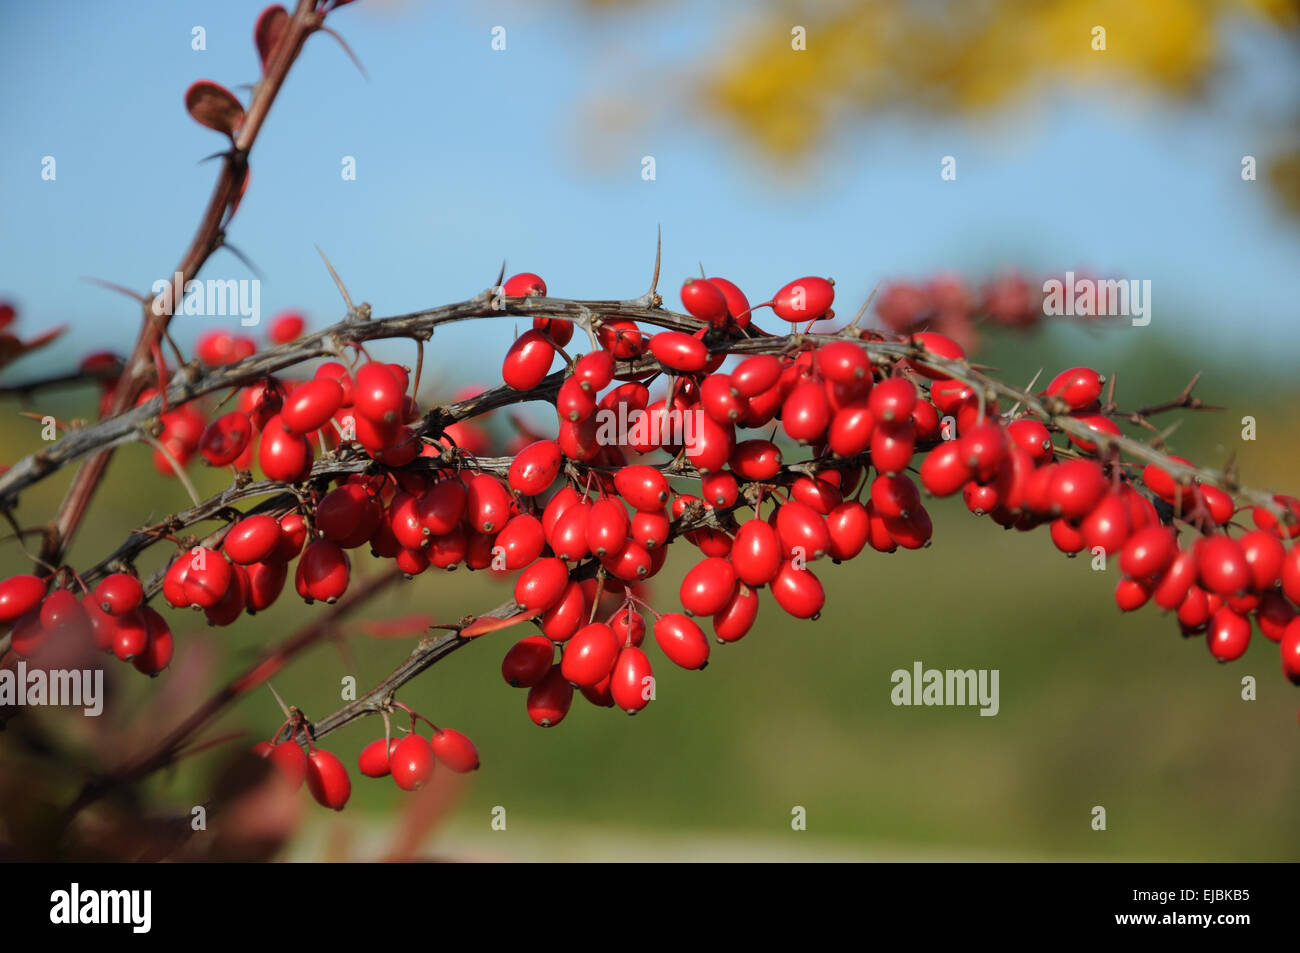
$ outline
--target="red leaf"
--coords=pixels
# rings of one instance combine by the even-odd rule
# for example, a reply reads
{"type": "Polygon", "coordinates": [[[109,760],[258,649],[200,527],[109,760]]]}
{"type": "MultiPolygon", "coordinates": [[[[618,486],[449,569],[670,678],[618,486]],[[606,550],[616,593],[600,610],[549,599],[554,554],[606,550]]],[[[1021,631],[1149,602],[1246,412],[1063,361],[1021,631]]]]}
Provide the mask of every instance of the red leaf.
{"type": "Polygon", "coordinates": [[[0,333],[0,369],[5,366],[32,351],[44,346],[59,337],[67,330],[66,326],[61,326],[42,333],[27,341],[23,341],[10,333],[0,333]]]}
{"type": "Polygon", "coordinates": [[[284,7],[276,5],[266,7],[259,16],[254,29],[254,38],[261,60],[264,73],[272,56],[281,39],[285,35],[289,21],[289,15],[284,7]]]}
{"type": "Polygon", "coordinates": [[[421,634],[433,624],[435,617],[425,612],[390,620],[366,620],[359,623],[360,630],[372,638],[384,639],[401,638],[421,634]]]}
{"type": "Polygon", "coordinates": [[[223,133],[233,139],[234,133],[242,123],[244,118],[244,111],[242,106],[233,94],[218,84],[205,80],[194,83],[187,91],[185,97],[186,108],[194,119],[203,125],[223,133]]]}
{"type": "Polygon", "coordinates": [[[472,638],[518,624],[541,615],[543,610],[531,610],[507,618],[487,617],[481,617],[460,631],[460,635],[464,638],[472,638]]]}

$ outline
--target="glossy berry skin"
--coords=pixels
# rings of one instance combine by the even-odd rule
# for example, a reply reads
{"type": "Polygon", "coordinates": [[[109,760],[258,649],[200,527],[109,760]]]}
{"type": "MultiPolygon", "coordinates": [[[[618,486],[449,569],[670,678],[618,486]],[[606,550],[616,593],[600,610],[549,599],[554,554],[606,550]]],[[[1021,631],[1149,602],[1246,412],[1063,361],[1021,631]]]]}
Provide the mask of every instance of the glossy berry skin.
{"type": "Polygon", "coordinates": [[[256,514],[245,518],[236,523],[227,534],[222,544],[223,550],[232,562],[245,566],[268,559],[276,550],[280,543],[282,534],[279,521],[265,514],[256,514]]]}
{"type": "Polygon", "coordinates": [[[710,616],[722,610],[730,600],[736,585],[736,573],[730,561],[724,558],[710,557],[700,562],[687,573],[680,590],[680,601],[684,609],[691,614],[702,616],[710,616]]]}
{"type": "Polygon", "coordinates": [[[1142,607],[1151,597],[1151,586],[1136,579],[1125,577],[1118,581],[1115,592],[1115,600],[1119,609],[1124,612],[1132,612],[1142,607]]]}
{"type": "Polygon", "coordinates": [[[351,795],[351,782],[346,770],[341,761],[330,752],[318,748],[308,755],[307,782],[311,794],[321,805],[337,811],[342,810],[351,795]]]}
{"type": "Polygon", "coordinates": [[[1053,445],[1050,433],[1040,421],[1032,418],[1020,418],[1007,425],[1007,433],[1015,444],[1027,452],[1036,465],[1042,464],[1051,460],[1053,456],[1053,445]]]}
{"type": "Polygon", "coordinates": [[[1295,619],[1286,626],[1280,641],[1283,674],[1294,684],[1300,685],[1300,619],[1295,619]]]}
{"type": "Polygon", "coordinates": [[[156,676],[168,667],[174,655],[174,639],[170,629],[165,620],[157,611],[148,606],[142,606],[138,611],[144,619],[147,635],[147,642],[143,651],[136,654],[132,661],[133,667],[142,674],[156,676]]]}
{"type": "Polygon", "coordinates": [[[619,495],[637,510],[654,512],[663,508],[669,497],[669,486],[667,480],[661,472],[652,467],[644,465],[632,465],[621,469],[615,476],[614,481],[619,495]]]}
{"type": "Polygon", "coordinates": [[[527,710],[530,718],[540,727],[553,727],[559,724],[567,714],[572,704],[573,688],[569,681],[563,676],[559,665],[554,665],[546,676],[529,690],[527,701],[527,710]]]}
{"type": "Polygon", "coordinates": [[[558,603],[564,594],[569,582],[568,568],[563,560],[551,557],[538,560],[522,572],[516,581],[514,589],[514,599],[524,610],[546,610],[558,603]]]}
{"type": "Polygon", "coordinates": [[[512,687],[530,687],[541,681],[549,672],[554,660],[554,643],[547,637],[540,635],[527,636],[518,642],[506,653],[501,666],[503,679],[512,687]]]}
{"type": "Polygon", "coordinates": [[[845,501],[833,509],[826,519],[829,534],[828,555],[834,560],[838,561],[851,559],[857,556],[867,544],[870,533],[870,516],[866,507],[855,501],[845,501]]]}
{"type": "Polygon", "coordinates": [[[737,588],[732,600],[719,612],[714,615],[713,620],[714,633],[721,642],[736,642],[749,631],[757,617],[759,606],[758,592],[741,583],[737,588]]]}
{"type": "Polygon", "coordinates": [[[825,518],[810,506],[797,500],[791,500],[777,509],[775,526],[783,558],[792,558],[798,550],[806,562],[823,557],[829,547],[829,532],[825,518]]]}
{"type": "Polygon", "coordinates": [[[1251,628],[1249,621],[1226,607],[1218,609],[1213,615],[1206,634],[1208,647],[1212,655],[1221,662],[1232,661],[1242,656],[1250,643],[1251,628]]]}
{"type": "Polygon", "coordinates": [[[1194,551],[1188,550],[1179,553],[1160,577],[1153,593],[1153,599],[1160,608],[1169,611],[1177,609],[1185,598],[1188,591],[1197,582],[1197,558],[1194,551]]]}
{"type": "Polygon", "coordinates": [[[873,388],[868,399],[868,408],[876,420],[888,423],[899,422],[910,419],[915,408],[918,397],[916,387],[911,381],[901,377],[894,377],[882,381],[873,388]]]}
{"type": "Polygon", "coordinates": [[[295,580],[297,591],[307,601],[323,601],[332,603],[345,593],[350,579],[350,561],[345,551],[336,544],[326,539],[317,539],[306,547],[297,565],[295,580]]]}
{"type": "Polygon", "coordinates": [[[244,452],[251,441],[253,434],[253,426],[247,414],[237,411],[232,411],[209,423],[201,435],[198,448],[205,461],[211,466],[224,466],[234,463],[244,452]]]}
{"type": "Polygon", "coordinates": [[[790,561],[784,561],[771,584],[771,590],[774,598],[784,611],[796,618],[814,618],[820,613],[825,601],[825,594],[820,582],[810,569],[796,569],[790,561]]]}
{"type": "MultiPolygon", "coordinates": [[[[926,331],[912,334],[912,341],[921,347],[930,354],[951,360],[960,360],[965,358],[965,351],[958,343],[942,333],[926,331]]],[[[908,363],[918,373],[933,380],[944,380],[949,377],[946,372],[929,368],[913,362],[908,363]]]]}
{"type": "Polygon", "coordinates": [[[610,625],[618,641],[620,647],[641,645],[644,639],[646,628],[644,616],[630,608],[623,608],[610,620],[610,625]]]}
{"type": "Polygon", "coordinates": [[[1079,520],[1088,514],[1107,492],[1108,483],[1099,465],[1087,460],[1070,460],[1058,464],[1055,469],[1050,491],[1053,506],[1060,515],[1070,520],[1079,520]]]}
{"type": "Polygon", "coordinates": [[[627,535],[628,527],[627,514],[621,503],[611,499],[602,499],[593,504],[588,514],[586,534],[588,547],[592,553],[598,556],[610,555],[621,551],[627,535]]]}
{"type": "Polygon", "coordinates": [[[230,585],[232,574],[231,566],[221,554],[205,547],[197,547],[194,551],[181,557],[188,565],[182,586],[189,603],[206,609],[215,606],[226,593],[230,585]]]}
{"type": "Polygon", "coordinates": [[[1133,579],[1152,579],[1162,574],[1173,561],[1178,552],[1176,537],[1172,529],[1164,526],[1150,526],[1137,530],[1127,541],[1121,553],[1120,564],[1121,573],[1133,579]]]}
{"type": "Polygon", "coordinates": [[[471,528],[480,533],[489,534],[499,530],[509,520],[511,513],[512,499],[509,492],[501,482],[490,474],[480,473],[471,478],[467,487],[465,507],[465,516],[471,528]]]}
{"type": "Polygon", "coordinates": [[[542,614],[539,620],[544,635],[553,643],[560,643],[569,640],[582,625],[586,623],[590,602],[584,591],[582,584],[578,582],[570,582],[557,602],[542,614]]]}
{"type": "Polygon", "coordinates": [[[37,608],[46,593],[47,581],[32,575],[17,575],[0,582],[0,622],[12,622],[37,608]]]}
{"type": "Polygon", "coordinates": [[[726,297],[719,286],[706,279],[688,279],[683,285],[680,293],[683,306],[689,314],[716,327],[722,327],[728,322],[729,314],[726,297]]]}
{"type": "Polygon", "coordinates": [[[795,323],[820,319],[830,308],[834,300],[834,287],[832,282],[824,278],[809,276],[794,280],[781,288],[773,298],[773,311],[779,317],[790,322],[795,323]]]}
{"type": "Polygon", "coordinates": [[[666,368],[686,373],[694,373],[705,369],[710,359],[709,350],[702,340],[684,332],[670,331],[663,331],[652,336],[649,345],[651,353],[666,368]]]}
{"type": "Polygon", "coordinates": [[[478,753],[472,741],[462,733],[452,729],[442,729],[435,732],[430,741],[430,746],[437,760],[449,769],[458,773],[467,773],[478,769],[480,765],[478,753]]]}
{"type": "Polygon", "coordinates": [[[361,752],[358,759],[358,768],[364,776],[375,778],[385,777],[390,774],[391,756],[394,749],[400,744],[400,740],[395,738],[385,739],[381,738],[371,742],[361,752]]]}
{"type": "Polygon", "coordinates": [[[774,388],[782,373],[783,367],[781,360],[773,355],[757,355],[744,359],[730,375],[731,385],[738,396],[749,399],[774,388]]]}
{"type": "Polygon", "coordinates": [[[773,443],[767,440],[756,439],[741,442],[734,447],[730,462],[731,468],[738,478],[747,481],[767,481],[778,473],[782,464],[781,450],[773,443]]]}
{"type": "Polygon", "coordinates": [[[106,613],[117,616],[138,608],[143,600],[143,588],[138,578],[126,573],[113,573],[101,580],[94,590],[94,601],[106,613]]]}
{"type": "Polygon", "coordinates": [[[561,667],[564,677],[577,686],[591,688],[604,679],[610,674],[620,648],[618,640],[612,628],[606,624],[598,622],[582,627],[565,646],[561,667]]]}
{"type": "Polygon", "coordinates": [[[620,651],[610,678],[609,690],[613,702],[627,714],[636,714],[648,705],[653,695],[653,670],[648,657],[642,649],[629,645],[620,651]]]}
{"type": "Polygon", "coordinates": [[[343,389],[336,379],[318,378],[300,385],[284,400],[280,413],[281,426],[290,433],[307,434],[325,425],[341,407],[344,395],[343,389]]]}
{"type": "Polygon", "coordinates": [[[1252,582],[1256,590],[1266,590],[1273,586],[1280,578],[1285,558],[1285,550],[1280,540],[1272,533],[1262,530],[1253,530],[1242,535],[1238,541],[1250,571],[1252,582]]]}
{"type": "Polygon", "coordinates": [[[1196,548],[1200,584],[1210,591],[1225,596],[1233,595],[1248,590],[1253,583],[1249,565],[1239,544],[1225,534],[1201,538],[1196,548]]]}
{"type": "Polygon", "coordinates": [[[391,365],[377,361],[369,361],[356,370],[353,377],[352,405],[358,413],[373,422],[394,424],[402,422],[405,408],[406,384],[403,375],[399,376],[391,365]]]}
{"type": "Polygon", "coordinates": [[[915,450],[915,432],[910,418],[900,424],[879,424],[872,433],[870,447],[871,461],[880,473],[892,476],[902,473],[910,463],[915,450]]]}
{"type": "MultiPolygon", "coordinates": [[[[691,619],[679,613],[666,613],[654,622],[653,631],[656,642],[669,660],[683,668],[695,670],[704,668],[708,664],[709,644],[700,627],[691,619]]],[[[730,593],[727,600],[716,611],[722,611],[730,601],[730,593]]]]}
{"type": "Polygon", "coordinates": [[[973,475],[957,441],[944,442],[927,454],[920,468],[919,474],[922,484],[928,492],[937,497],[949,496],[961,490],[973,475]]]}
{"type": "Polygon", "coordinates": [[[274,415],[268,422],[259,442],[258,453],[258,464],[268,479],[281,482],[294,483],[302,482],[310,474],[314,456],[312,444],[306,436],[286,432],[280,422],[279,415],[274,415]]]}
{"type": "Polygon", "coordinates": [[[536,496],[545,491],[554,481],[559,472],[562,460],[560,448],[557,442],[552,440],[541,440],[530,444],[518,453],[512,462],[508,474],[508,482],[513,489],[525,496],[536,496]]]}
{"type": "Polygon", "coordinates": [[[1080,410],[1097,401],[1103,391],[1104,379],[1097,371],[1084,367],[1077,367],[1061,372],[1047,385],[1046,394],[1060,398],[1073,410],[1080,410]]]}
{"type": "Polygon", "coordinates": [[[546,544],[540,520],[530,514],[525,513],[511,519],[496,537],[494,541],[494,549],[499,547],[503,556],[506,571],[513,571],[527,566],[540,556],[546,544]]]}
{"type": "Polygon", "coordinates": [[[780,569],[782,558],[781,545],[776,531],[766,520],[755,518],[743,523],[737,533],[731,553],[731,558],[736,576],[744,583],[750,586],[761,586],[771,581],[780,569]]]}
{"type": "Polygon", "coordinates": [[[551,338],[536,330],[529,330],[518,337],[507,353],[502,370],[502,379],[511,388],[522,391],[537,387],[549,372],[556,352],[551,338]]]}
{"type": "Polygon", "coordinates": [[[544,280],[538,275],[534,273],[523,272],[512,276],[505,280],[501,288],[503,294],[510,297],[547,296],[547,286],[544,280]]]}
{"type": "Polygon", "coordinates": [[[404,790],[411,791],[419,790],[432,776],[435,765],[435,758],[429,742],[419,734],[411,733],[399,741],[392,751],[390,759],[390,772],[396,784],[404,790]]]}
{"type": "Polygon", "coordinates": [[[813,443],[821,438],[831,423],[831,409],[823,386],[817,382],[809,380],[797,385],[782,404],[782,423],[789,438],[805,444],[813,443]]]}

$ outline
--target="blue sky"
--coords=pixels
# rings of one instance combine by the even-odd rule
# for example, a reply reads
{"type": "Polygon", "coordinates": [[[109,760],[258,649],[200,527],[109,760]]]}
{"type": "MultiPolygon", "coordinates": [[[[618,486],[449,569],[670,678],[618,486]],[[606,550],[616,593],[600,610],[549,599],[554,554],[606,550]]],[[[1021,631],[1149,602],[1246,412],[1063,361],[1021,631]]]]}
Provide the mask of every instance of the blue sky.
{"type": "MultiPolygon", "coordinates": [[[[643,292],[650,274],[656,225],[664,228],[664,287],[671,291],[703,261],[710,273],[731,277],[759,301],[791,278],[810,273],[834,275],[843,307],[854,308],[879,280],[953,269],[977,277],[1007,266],[1039,271],[1086,267],[1153,281],[1154,323],[1207,346],[1231,327],[1232,347],[1258,349],[1249,326],[1283,343],[1265,352],[1280,362],[1297,353],[1295,267],[1300,258],[1300,225],[1277,214],[1265,184],[1240,181],[1240,157],[1267,151],[1255,106],[1277,101],[1299,76],[1278,45],[1245,33],[1233,43],[1251,65],[1199,113],[1125,94],[1081,99],[1057,93],[998,121],[915,125],[896,119],[861,127],[828,146],[813,166],[792,176],[776,173],[737,139],[682,107],[679,84],[665,64],[689,69],[735,14],[719,4],[667,6],[600,18],[568,3],[370,4],[361,0],[331,18],[370,70],[367,82],[326,35],[311,39],[253,152],[253,182],[229,237],[263,271],[262,311],[300,307],[317,327],[341,317],[341,303],[312,246],[325,248],[353,292],[383,316],[471,296],[492,282],[501,261],[543,274],[556,296],[623,297],[643,292]],[[617,132],[590,121],[587,105],[608,91],[632,98],[617,132]],[[939,158],[957,155],[958,181],[940,181],[939,158]],[[490,29],[507,26],[507,51],[491,50],[490,29]],[[658,180],[641,180],[640,158],[655,155],[658,180]],[[357,181],[340,179],[344,155],[356,157],[357,181]]],[[[259,2],[104,1],[5,5],[0,12],[0,53],[7,93],[0,105],[6,144],[0,155],[0,296],[19,303],[25,331],[69,321],[78,332],[53,350],[6,373],[9,380],[69,362],[95,347],[127,348],[138,327],[138,307],[79,280],[89,274],[144,290],[177,263],[209,195],[216,168],[196,161],[221,147],[220,136],[191,122],[181,104],[188,83],[207,77],[234,89],[257,75],[251,32],[259,2]],[[56,182],[39,177],[45,154],[58,160],[56,182]],[[206,28],[207,51],[191,50],[191,27],[206,28]]],[[[512,332],[506,323],[477,323],[440,332],[438,368],[461,380],[494,374],[512,332]]],[[[249,277],[236,258],[219,252],[204,277],[249,277]]],[[[183,342],[219,319],[190,318],[178,335],[183,342]]]]}

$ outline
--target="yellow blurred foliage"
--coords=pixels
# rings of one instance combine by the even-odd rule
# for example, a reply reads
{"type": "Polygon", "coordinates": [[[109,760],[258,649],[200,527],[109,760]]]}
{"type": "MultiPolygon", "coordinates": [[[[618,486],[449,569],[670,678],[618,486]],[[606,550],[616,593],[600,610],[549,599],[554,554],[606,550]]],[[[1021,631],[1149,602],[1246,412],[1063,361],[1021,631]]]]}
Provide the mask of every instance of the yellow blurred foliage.
{"type": "Polygon", "coordinates": [[[795,159],[814,150],[832,123],[877,111],[900,110],[961,114],[1006,105],[1055,85],[1107,85],[1120,89],[1138,88],[1181,98],[1197,95],[1210,77],[1220,52],[1218,32],[1224,20],[1236,14],[1292,30],[1300,20],[1300,5],[1294,0],[953,0],[928,4],[896,0],[855,0],[846,3],[770,4],[740,42],[718,45],[726,51],[705,78],[704,101],[712,110],[736,123],[744,134],[777,158],[795,159]],[[791,48],[794,27],[806,29],[807,51],[791,48]]]}

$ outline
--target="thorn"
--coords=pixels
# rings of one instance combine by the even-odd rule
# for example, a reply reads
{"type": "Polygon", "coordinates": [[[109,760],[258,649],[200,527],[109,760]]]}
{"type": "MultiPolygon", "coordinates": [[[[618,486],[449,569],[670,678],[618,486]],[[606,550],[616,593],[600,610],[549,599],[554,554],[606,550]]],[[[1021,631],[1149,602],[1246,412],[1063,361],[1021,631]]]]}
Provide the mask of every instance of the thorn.
{"type": "Polygon", "coordinates": [[[504,276],[507,266],[507,261],[503,259],[499,270],[498,277],[493,287],[494,293],[499,293],[503,285],[504,276]]]}
{"type": "Polygon", "coordinates": [[[272,684],[268,680],[267,686],[273,695],[277,703],[281,709],[286,719],[292,718],[291,713],[289,708],[275,689],[272,684]]]}
{"type": "Polygon", "coordinates": [[[657,284],[660,276],[662,241],[662,227],[658,224],[657,231],[656,252],[654,270],[648,296],[652,299],[656,296],[657,290],[657,284]]]}
{"type": "Polygon", "coordinates": [[[707,280],[707,275],[703,266],[702,262],[698,262],[702,281],[703,280],[707,280]]]}
{"type": "Polygon", "coordinates": [[[147,305],[151,299],[122,285],[102,279],[90,276],[83,276],[82,280],[88,283],[96,285],[109,290],[115,291],[128,297],[138,302],[142,305],[147,305]]]}
{"type": "Polygon", "coordinates": [[[1164,430],[1160,432],[1152,443],[1152,446],[1158,449],[1162,448],[1165,444],[1168,438],[1178,429],[1182,422],[1182,418],[1174,421],[1171,425],[1164,430]]]}
{"type": "Polygon", "coordinates": [[[880,287],[880,283],[878,281],[872,291],[853,319],[847,327],[856,328],[859,322],[865,315],[869,309],[880,287]]]}
{"type": "Polygon", "coordinates": [[[1107,385],[1107,394],[1106,403],[1109,405],[1114,406],[1114,396],[1117,378],[1117,372],[1112,372],[1107,385]]]}
{"type": "Polygon", "coordinates": [[[323,32],[331,36],[340,44],[344,51],[352,61],[362,75],[364,79],[369,80],[368,74],[361,62],[341,35],[334,30],[326,26],[320,26],[319,29],[323,32]]]}
{"type": "Polygon", "coordinates": [[[227,241],[223,241],[221,246],[227,249],[257,277],[261,281],[265,281],[265,276],[256,265],[252,262],[250,258],[239,249],[227,241]]]}
{"type": "Polygon", "coordinates": [[[345,302],[350,316],[354,314],[356,310],[354,306],[351,298],[345,286],[328,258],[318,245],[314,245],[328,270],[345,302]]]}

